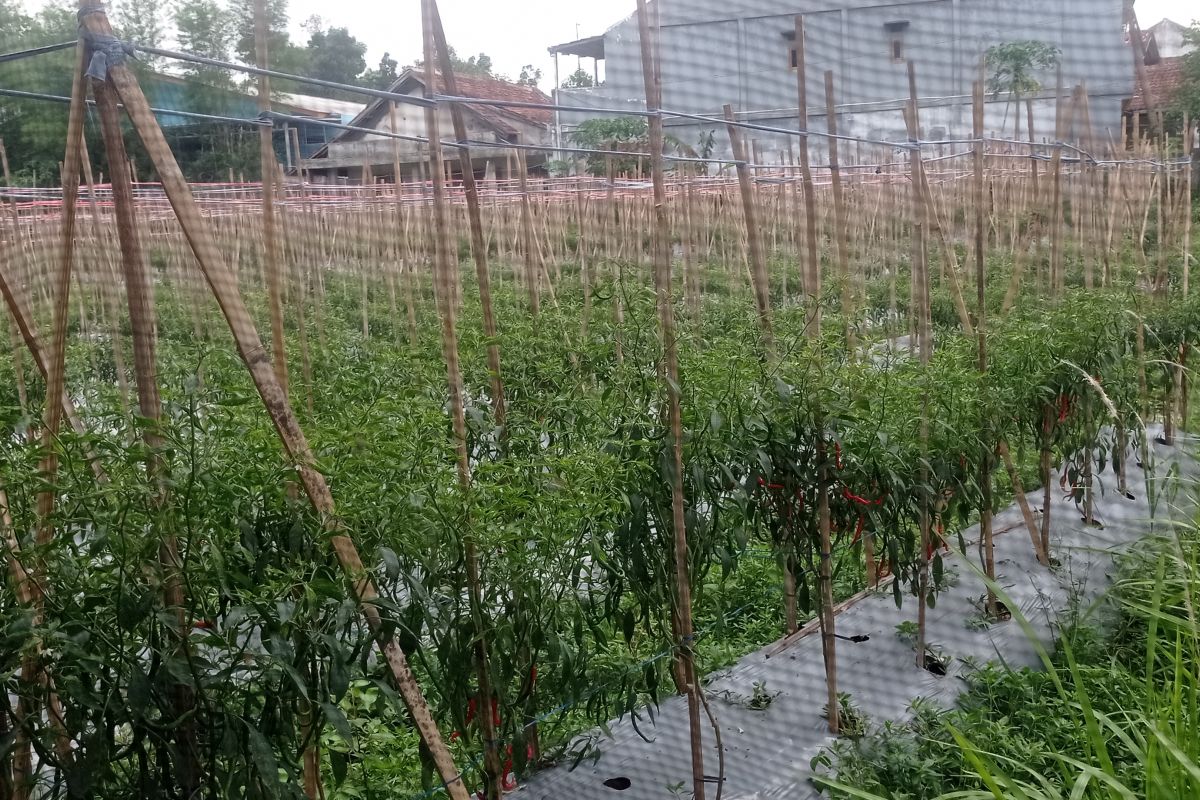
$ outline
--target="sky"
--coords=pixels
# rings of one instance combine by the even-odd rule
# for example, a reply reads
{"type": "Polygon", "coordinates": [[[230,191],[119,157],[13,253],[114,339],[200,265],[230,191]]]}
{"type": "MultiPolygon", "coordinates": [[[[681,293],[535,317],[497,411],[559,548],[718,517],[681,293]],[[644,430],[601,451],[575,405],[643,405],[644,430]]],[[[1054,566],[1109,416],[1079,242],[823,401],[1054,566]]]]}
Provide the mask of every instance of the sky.
{"type": "MultiPolygon", "coordinates": [[[[515,78],[526,63],[543,70],[542,89],[553,88],[553,58],[546,52],[550,46],[601,33],[636,10],[635,0],[439,0],[439,7],[448,41],[462,58],[485,51],[492,58],[496,71],[515,78]]],[[[315,13],[331,26],[344,27],[368,45],[367,66],[375,66],[386,50],[403,66],[421,57],[420,4],[414,0],[381,4],[378,0],[341,0],[337,4],[322,0],[289,0],[294,39],[301,39],[303,21],[315,13]]],[[[576,69],[574,56],[560,58],[563,79],[576,69]]],[[[584,65],[591,71],[590,59],[584,65]]]]}

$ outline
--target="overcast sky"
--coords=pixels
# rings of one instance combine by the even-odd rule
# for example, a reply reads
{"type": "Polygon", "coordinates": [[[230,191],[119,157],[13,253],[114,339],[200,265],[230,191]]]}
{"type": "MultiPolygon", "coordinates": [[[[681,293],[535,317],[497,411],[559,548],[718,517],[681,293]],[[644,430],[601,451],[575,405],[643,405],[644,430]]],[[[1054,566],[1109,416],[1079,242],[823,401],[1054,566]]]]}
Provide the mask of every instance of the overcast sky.
{"type": "MultiPolygon", "coordinates": [[[[484,52],[491,56],[498,72],[515,77],[523,65],[531,63],[545,72],[541,87],[549,91],[553,83],[553,61],[546,48],[581,37],[599,34],[634,11],[637,0],[440,0],[439,4],[449,43],[463,56],[484,52]]],[[[422,52],[418,2],[381,3],[376,0],[341,0],[335,4],[324,0],[289,0],[295,39],[302,39],[301,23],[315,13],[331,25],[347,27],[353,35],[368,44],[368,66],[375,66],[386,50],[403,65],[410,63],[422,52]]],[[[1195,0],[1137,0],[1136,6],[1141,24],[1146,28],[1165,16],[1185,24],[1200,16],[1195,0]]],[[[562,78],[575,69],[574,57],[561,57],[562,78]]],[[[585,67],[590,70],[590,61],[584,61],[585,67]]]]}
{"type": "MultiPolygon", "coordinates": [[[[491,56],[497,71],[515,78],[524,64],[532,64],[543,70],[542,88],[548,90],[553,87],[553,61],[546,48],[578,38],[599,34],[634,11],[637,0],[440,0],[440,7],[449,43],[464,57],[484,51],[491,56]]],[[[414,0],[382,3],[378,0],[289,0],[293,40],[302,43],[308,38],[301,26],[311,15],[318,15],[330,26],[345,27],[368,46],[367,66],[375,67],[386,51],[403,66],[421,56],[420,5],[414,0]]],[[[1136,6],[1142,27],[1148,27],[1165,16],[1185,24],[1200,16],[1196,0],[1137,0],[1136,6]]],[[[562,78],[575,69],[574,57],[561,58],[562,78]]],[[[24,0],[26,7],[39,7],[43,0],[24,0]]],[[[805,3],[796,0],[798,9],[805,3]]],[[[590,61],[583,64],[590,70],[590,61]]]]}

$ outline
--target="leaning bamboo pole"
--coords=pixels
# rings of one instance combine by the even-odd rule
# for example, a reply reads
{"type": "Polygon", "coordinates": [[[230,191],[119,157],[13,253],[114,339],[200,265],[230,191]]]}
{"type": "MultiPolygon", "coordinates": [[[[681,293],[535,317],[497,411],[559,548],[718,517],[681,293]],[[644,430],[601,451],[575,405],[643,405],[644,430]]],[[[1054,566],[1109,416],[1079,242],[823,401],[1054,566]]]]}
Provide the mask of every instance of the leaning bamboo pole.
{"type": "MultiPolygon", "coordinates": [[[[241,356],[289,457],[295,461],[299,477],[312,505],[331,534],[331,545],[352,586],[363,614],[377,640],[396,687],[410,713],[452,800],[467,800],[468,794],[402,650],[394,638],[388,635],[376,602],[378,592],[354,545],[336,519],[333,498],[323,475],[316,469],[314,456],[269,362],[266,351],[236,285],[234,277],[224,261],[132,71],[120,62],[109,65],[108,76],[157,172],[169,202],[227,322],[241,356]]],[[[86,7],[80,21],[86,36],[112,37],[112,30],[103,8],[86,7]]]]}
{"type": "MultiPolygon", "coordinates": [[[[462,108],[454,102],[449,107],[457,144],[471,235],[471,250],[474,261],[483,319],[484,333],[487,338],[487,360],[489,371],[495,425],[503,432],[506,427],[506,405],[501,370],[500,347],[492,300],[487,247],[484,236],[478,189],[475,177],[470,148],[466,144],[468,133],[462,108]]],[[[457,81],[436,0],[431,0],[430,9],[432,32],[442,74],[448,93],[453,96],[459,96],[457,81]]]]}
{"type": "MultiPolygon", "coordinates": [[[[469,497],[471,486],[470,457],[468,452],[461,369],[459,360],[455,302],[458,267],[457,258],[450,246],[448,211],[437,105],[432,103],[426,108],[425,117],[429,159],[432,177],[434,229],[433,246],[434,273],[441,314],[443,356],[446,364],[458,481],[468,519],[463,526],[462,539],[470,612],[474,629],[473,652],[478,682],[477,719],[484,752],[484,789],[488,800],[501,800],[503,774],[494,720],[489,711],[494,697],[488,660],[488,644],[484,619],[482,584],[475,532],[470,521],[469,497]]],[[[434,0],[422,0],[425,93],[431,100],[437,91],[434,0]]]]}

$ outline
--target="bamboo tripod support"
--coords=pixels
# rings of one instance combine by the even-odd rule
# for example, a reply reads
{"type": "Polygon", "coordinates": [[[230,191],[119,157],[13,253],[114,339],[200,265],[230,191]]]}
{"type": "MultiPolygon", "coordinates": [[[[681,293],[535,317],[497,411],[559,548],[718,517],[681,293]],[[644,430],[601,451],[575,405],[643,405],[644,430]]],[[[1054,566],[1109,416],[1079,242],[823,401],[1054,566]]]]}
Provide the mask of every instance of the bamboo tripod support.
{"type": "MultiPolygon", "coordinates": [[[[437,769],[453,800],[467,800],[467,793],[406,658],[394,638],[382,637],[383,621],[374,600],[379,596],[352,540],[342,532],[336,517],[333,499],[324,477],[315,469],[312,451],[279,383],[257,331],[236,286],[235,278],[225,263],[133,73],[122,64],[112,64],[107,75],[153,163],[183,232],[228,324],[240,354],[289,457],[296,463],[297,471],[310,501],[329,531],[335,555],[350,580],[366,621],[376,635],[396,686],[434,760],[437,769]]],[[[91,8],[80,20],[87,35],[107,37],[113,35],[104,10],[91,8]]]]}

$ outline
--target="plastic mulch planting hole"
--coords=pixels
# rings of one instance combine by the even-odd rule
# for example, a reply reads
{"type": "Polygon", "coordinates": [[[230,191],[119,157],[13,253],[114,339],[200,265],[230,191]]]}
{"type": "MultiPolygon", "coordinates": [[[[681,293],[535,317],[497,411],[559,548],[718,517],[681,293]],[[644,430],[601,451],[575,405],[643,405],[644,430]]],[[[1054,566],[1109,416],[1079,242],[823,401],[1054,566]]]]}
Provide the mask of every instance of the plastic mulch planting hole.
{"type": "Polygon", "coordinates": [[[943,660],[934,654],[926,652],[924,660],[924,669],[928,672],[936,676],[941,677],[947,675],[947,665],[943,660]]]}
{"type": "Polygon", "coordinates": [[[604,786],[610,789],[621,791],[629,789],[631,787],[632,783],[630,779],[626,777],[617,777],[608,779],[603,782],[604,786]]]}
{"type": "Polygon", "coordinates": [[[1001,601],[997,600],[995,605],[996,613],[992,621],[997,622],[1003,622],[1011,620],[1012,616],[1011,610],[1001,601]]]}

